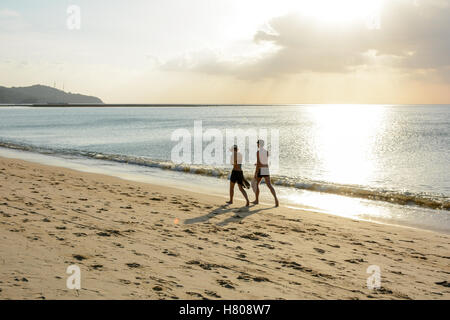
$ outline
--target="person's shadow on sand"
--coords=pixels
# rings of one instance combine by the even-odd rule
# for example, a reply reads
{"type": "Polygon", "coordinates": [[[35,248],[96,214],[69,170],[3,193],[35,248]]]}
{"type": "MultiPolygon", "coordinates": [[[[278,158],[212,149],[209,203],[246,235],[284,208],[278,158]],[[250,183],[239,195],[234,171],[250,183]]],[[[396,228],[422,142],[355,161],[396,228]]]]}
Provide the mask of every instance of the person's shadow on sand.
{"type": "Polygon", "coordinates": [[[259,212],[272,209],[273,208],[263,208],[252,210],[250,210],[250,207],[244,207],[242,208],[241,208],[236,212],[234,216],[230,217],[223,221],[217,224],[217,225],[222,226],[224,226],[230,223],[234,223],[239,222],[248,217],[259,212]]]}
{"type": "Polygon", "coordinates": [[[249,216],[262,211],[272,209],[270,208],[264,208],[253,210],[251,210],[252,207],[231,208],[227,205],[222,205],[205,215],[190,219],[186,219],[183,224],[191,224],[205,222],[212,218],[222,214],[225,214],[231,212],[235,212],[235,215],[217,224],[217,225],[222,226],[226,225],[232,222],[238,222],[249,216]]]}

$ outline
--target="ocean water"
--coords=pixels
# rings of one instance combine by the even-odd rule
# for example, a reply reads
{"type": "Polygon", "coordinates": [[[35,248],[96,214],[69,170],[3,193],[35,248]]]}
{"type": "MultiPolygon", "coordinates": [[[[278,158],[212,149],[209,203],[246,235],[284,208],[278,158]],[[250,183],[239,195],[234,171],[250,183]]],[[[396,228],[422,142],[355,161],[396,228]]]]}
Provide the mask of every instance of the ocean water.
{"type": "MultiPolygon", "coordinates": [[[[211,176],[225,182],[229,172],[226,143],[227,130],[243,130],[264,137],[268,144],[268,149],[278,166],[271,171],[273,182],[280,187],[286,199],[292,203],[316,207],[326,198],[330,204],[338,198],[342,201],[376,202],[384,210],[394,205],[395,216],[409,215],[410,225],[422,225],[425,216],[442,229],[449,230],[450,198],[450,105],[282,105],[278,106],[144,107],[103,107],[81,108],[68,107],[58,108],[0,107],[0,146],[59,156],[70,156],[124,164],[134,168],[138,167],[170,169],[188,180],[197,175],[211,176]],[[171,139],[173,133],[179,128],[191,134],[191,147],[194,151],[194,125],[201,120],[202,132],[219,132],[223,137],[222,157],[215,157],[224,161],[212,165],[205,162],[176,164],[172,162],[172,150],[179,143],[171,139]],[[314,201],[307,200],[319,197],[314,201]]],[[[247,161],[244,166],[247,175],[252,176],[253,167],[254,140],[240,145],[247,161]]],[[[206,152],[209,141],[203,141],[202,150],[206,152]]],[[[381,216],[379,212],[370,216],[381,216]]]]}

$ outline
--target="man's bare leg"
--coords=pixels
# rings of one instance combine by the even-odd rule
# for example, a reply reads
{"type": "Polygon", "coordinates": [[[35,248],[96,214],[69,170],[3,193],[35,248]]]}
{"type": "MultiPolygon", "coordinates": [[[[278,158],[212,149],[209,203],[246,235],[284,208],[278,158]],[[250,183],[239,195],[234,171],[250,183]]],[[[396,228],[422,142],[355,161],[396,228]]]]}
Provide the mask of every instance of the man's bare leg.
{"type": "Polygon", "coordinates": [[[265,177],[265,182],[272,194],[275,200],[275,206],[277,207],[279,206],[279,202],[277,198],[277,196],[275,190],[272,185],[270,179],[270,177],[265,177]]]}
{"type": "Polygon", "coordinates": [[[258,204],[259,202],[259,192],[260,194],[259,185],[260,183],[262,178],[257,177],[259,178],[257,178],[257,183],[255,195],[255,200],[251,203],[254,204],[258,204]]]}

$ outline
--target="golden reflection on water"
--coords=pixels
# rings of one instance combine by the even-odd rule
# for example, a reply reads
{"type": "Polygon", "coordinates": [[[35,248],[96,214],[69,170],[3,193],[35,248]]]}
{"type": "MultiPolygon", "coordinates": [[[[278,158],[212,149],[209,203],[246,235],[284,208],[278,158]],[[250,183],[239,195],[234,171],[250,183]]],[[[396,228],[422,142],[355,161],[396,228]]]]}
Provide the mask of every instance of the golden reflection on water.
{"type": "Polygon", "coordinates": [[[382,106],[358,105],[327,105],[311,107],[309,110],[314,129],[313,135],[317,159],[331,181],[338,183],[353,184],[366,184],[373,177],[374,171],[378,169],[379,163],[376,157],[377,141],[383,130],[383,125],[386,115],[386,108],[382,106]]]}
{"type": "Polygon", "coordinates": [[[367,200],[330,194],[315,192],[301,192],[281,194],[281,198],[289,204],[293,204],[292,208],[299,208],[295,206],[302,208],[310,208],[314,211],[319,211],[352,219],[365,220],[379,219],[383,218],[386,219],[390,217],[391,213],[388,207],[369,205],[367,200]]]}

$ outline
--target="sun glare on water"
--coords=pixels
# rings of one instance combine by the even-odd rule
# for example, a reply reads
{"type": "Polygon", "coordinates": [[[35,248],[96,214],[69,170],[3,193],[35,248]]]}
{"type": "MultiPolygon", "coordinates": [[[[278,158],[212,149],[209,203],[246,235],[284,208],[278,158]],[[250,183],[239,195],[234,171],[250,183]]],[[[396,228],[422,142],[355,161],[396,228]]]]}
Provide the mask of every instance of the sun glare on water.
{"type": "Polygon", "coordinates": [[[310,113],[311,119],[315,124],[314,130],[315,132],[316,154],[328,176],[332,181],[345,184],[358,184],[362,185],[367,184],[372,180],[372,175],[377,168],[376,155],[377,142],[383,130],[383,122],[386,116],[385,109],[386,108],[360,105],[324,105],[319,107],[311,108],[310,113]]]}

